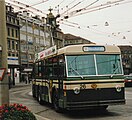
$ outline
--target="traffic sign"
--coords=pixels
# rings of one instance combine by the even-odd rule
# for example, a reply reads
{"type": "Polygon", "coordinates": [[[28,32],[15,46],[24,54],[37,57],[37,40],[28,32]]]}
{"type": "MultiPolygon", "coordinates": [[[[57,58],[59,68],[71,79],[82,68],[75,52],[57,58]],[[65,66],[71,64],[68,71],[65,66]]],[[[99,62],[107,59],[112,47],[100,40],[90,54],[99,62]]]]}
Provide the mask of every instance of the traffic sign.
{"type": "Polygon", "coordinates": [[[0,68],[0,81],[2,81],[6,70],[6,68],[0,68]]]}

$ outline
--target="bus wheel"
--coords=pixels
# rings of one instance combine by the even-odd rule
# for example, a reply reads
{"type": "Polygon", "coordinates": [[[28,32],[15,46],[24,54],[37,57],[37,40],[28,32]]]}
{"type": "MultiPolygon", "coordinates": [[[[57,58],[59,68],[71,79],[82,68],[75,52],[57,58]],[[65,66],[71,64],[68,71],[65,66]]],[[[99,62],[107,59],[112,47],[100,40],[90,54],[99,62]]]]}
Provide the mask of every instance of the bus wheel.
{"type": "Polygon", "coordinates": [[[43,102],[42,97],[41,93],[42,95],[41,90],[39,86],[38,96],[37,94],[37,99],[40,105],[41,104],[42,106],[43,102]]]}
{"type": "Polygon", "coordinates": [[[34,99],[36,97],[35,92],[35,86],[33,84],[32,89],[32,95],[34,99]]]}
{"type": "Polygon", "coordinates": [[[108,105],[103,106],[104,109],[106,110],[108,107],[108,105]]]}
{"type": "Polygon", "coordinates": [[[58,93],[56,90],[53,92],[53,105],[56,112],[61,112],[61,110],[59,106],[59,102],[58,93]]]}
{"type": "Polygon", "coordinates": [[[100,106],[99,109],[102,110],[107,110],[108,106],[109,105],[103,105],[105,106],[100,106]]]}

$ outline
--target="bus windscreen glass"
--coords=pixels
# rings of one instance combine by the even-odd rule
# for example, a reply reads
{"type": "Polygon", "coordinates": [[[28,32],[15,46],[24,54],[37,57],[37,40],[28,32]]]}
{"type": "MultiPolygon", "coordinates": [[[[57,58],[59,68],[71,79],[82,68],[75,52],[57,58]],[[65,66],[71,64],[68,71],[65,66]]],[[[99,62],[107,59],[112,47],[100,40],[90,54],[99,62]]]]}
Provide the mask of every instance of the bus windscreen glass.
{"type": "Polygon", "coordinates": [[[66,56],[67,60],[67,68],[68,76],[77,77],[93,75],[108,75],[123,74],[122,71],[122,69],[120,59],[120,55],[108,55],[104,54],[106,55],[84,55],[70,56],[66,56]]]}

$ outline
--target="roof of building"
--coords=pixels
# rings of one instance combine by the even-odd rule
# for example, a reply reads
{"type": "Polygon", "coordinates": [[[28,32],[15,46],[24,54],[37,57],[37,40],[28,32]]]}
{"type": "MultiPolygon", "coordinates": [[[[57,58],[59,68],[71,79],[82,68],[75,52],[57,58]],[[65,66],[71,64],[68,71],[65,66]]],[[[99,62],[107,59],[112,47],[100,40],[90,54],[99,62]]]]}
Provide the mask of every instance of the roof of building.
{"type": "Polygon", "coordinates": [[[87,39],[83,38],[82,37],[73,35],[68,33],[69,34],[64,34],[64,38],[66,41],[69,40],[81,40],[88,41],[93,44],[96,44],[87,39]]]}

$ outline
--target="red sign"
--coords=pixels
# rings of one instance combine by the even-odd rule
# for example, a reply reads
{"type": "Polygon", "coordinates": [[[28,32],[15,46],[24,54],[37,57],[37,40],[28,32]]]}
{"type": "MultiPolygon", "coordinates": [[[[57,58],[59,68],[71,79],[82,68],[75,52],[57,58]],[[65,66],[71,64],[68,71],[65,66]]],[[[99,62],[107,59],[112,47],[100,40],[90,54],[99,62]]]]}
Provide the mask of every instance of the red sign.
{"type": "Polygon", "coordinates": [[[0,80],[1,82],[3,78],[6,70],[6,68],[0,68],[0,80]]]}

